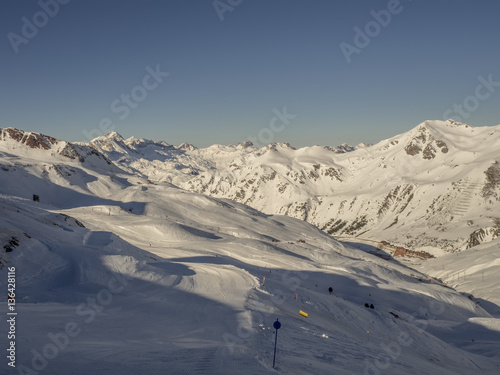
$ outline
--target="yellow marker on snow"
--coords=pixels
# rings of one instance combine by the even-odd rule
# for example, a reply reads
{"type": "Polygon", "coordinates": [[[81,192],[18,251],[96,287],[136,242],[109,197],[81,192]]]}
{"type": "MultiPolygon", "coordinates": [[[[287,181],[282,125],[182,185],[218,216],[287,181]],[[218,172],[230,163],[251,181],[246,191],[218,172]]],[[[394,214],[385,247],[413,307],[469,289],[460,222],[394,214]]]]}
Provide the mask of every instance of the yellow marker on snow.
{"type": "Polygon", "coordinates": [[[301,310],[299,310],[299,314],[307,318],[308,316],[309,315],[301,310]]]}

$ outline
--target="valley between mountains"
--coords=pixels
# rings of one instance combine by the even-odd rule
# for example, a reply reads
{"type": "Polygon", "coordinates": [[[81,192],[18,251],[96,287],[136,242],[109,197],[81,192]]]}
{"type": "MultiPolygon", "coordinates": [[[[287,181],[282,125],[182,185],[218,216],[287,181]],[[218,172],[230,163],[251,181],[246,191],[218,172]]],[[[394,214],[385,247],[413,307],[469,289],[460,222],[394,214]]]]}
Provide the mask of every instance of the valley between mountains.
{"type": "MultiPolygon", "coordinates": [[[[114,131],[85,143],[64,141],[48,135],[11,128],[0,128],[0,299],[3,311],[14,302],[17,317],[15,368],[5,360],[0,364],[3,373],[36,374],[234,374],[276,373],[289,374],[499,374],[500,365],[500,126],[476,127],[452,121],[424,121],[407,132],[372,145],[313,146],[297,149],[286,143],[275,143],[258,149],[248,142],[199,148],[186,143],[175,147],[165,142],[122,137],[114,131]],[[279,331],[277,366],[273,369],[273,323],[278,317],[283,326],[279,331]],[[7,298],[7,273],[15,266],[16,297],[7,298]]],[[[0,335],[3,347],[7,340],[7,324],[1,324],[0,335]]]]}

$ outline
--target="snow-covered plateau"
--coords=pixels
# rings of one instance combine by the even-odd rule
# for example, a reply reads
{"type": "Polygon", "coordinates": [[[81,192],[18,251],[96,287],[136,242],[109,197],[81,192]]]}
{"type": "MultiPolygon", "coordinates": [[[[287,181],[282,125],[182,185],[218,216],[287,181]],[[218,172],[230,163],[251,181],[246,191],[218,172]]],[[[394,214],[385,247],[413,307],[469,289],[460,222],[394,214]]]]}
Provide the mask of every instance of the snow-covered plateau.
{"type": "Polygon", "coordinates": [[[0,373],[38,375],[131,374],[500,374],[500,126],[476,127],[450,121],[427,121],[405,133],[372,145],[313,146],[297,149],[283,142],[257,149],[250,142],[199,149],[189,144],[175,145],[109,133],[86,143],[71,143],[42,134],[10,128],[0,128],[0,305],[4,314],[0,329],[3,356],[0,373]],[[279,318],[275,368],[273,324],[279,318]]]}

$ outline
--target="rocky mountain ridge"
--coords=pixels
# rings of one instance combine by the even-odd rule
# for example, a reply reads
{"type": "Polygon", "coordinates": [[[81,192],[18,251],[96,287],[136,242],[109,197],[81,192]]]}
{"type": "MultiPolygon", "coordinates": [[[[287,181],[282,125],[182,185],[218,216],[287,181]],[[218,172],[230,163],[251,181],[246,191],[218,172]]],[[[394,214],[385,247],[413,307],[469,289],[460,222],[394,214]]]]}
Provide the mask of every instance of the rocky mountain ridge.
{"type": "Polygon", "coordinates": [[[449,120],[424,122],[409,131],[373,145],[341,146],[314,146],[297,149],[286,143],[274,143],[258,149],[249,142],[226,146],[216,145],[200,149],[188,144],[173,146],[163,141],[157,142],[133,137],[125,139],[115,132],[97,138],[88,143],[69,143],[36,133],[23,132],[12,128],[1,130],[0,143],[7,140],[83,162],[91,155],[151,181],[167,182],[191,191],[234,200],[251,206],[265,213],[289,215],[310,222],[331,235],[387,240],[415,250],[435,247],[451,251],[460,250],[498,237],[500,233],[500,126],[476,127],[449,120]]]}

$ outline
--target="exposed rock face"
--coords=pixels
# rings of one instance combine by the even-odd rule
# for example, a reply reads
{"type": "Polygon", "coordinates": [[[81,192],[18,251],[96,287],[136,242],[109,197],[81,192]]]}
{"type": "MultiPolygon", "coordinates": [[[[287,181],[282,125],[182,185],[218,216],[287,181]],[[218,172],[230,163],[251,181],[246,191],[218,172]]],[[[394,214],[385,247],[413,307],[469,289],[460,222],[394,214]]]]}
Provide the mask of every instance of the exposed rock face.
{"type": "Polygon", "coordinates": [[[414,156],[419,154],[422,150],[422,148],[417,144],[413,142],[410,142],[405,148],[406,153],[409,155],[414,156]]]}
{"type": "Polygon", "coordinates": [[[500,164],[497,160],[484,172],[486,175],[486,184],[484,185],[482,193],[484,197],[488,197],[492,196],[496,198],[496,199],[500,199],[498,190],[500,186],[500,164]]]}
{"type": "Polygon", "coordinates": [[[30,132],[26,132],[18,129],[12,128],[0,128],[0,140],[4,140],[8,138],[12,139],[31,148],[35,148],[48,150],[52,148],[52,146],[59,142],[55,138],[37,133],[30,132]]]}
{"type": "Polygon", "coordinates": [[[467,244],[466,248],[470,248],[478,245],[484,242],[490,241],[500,237],[500,227],[486,227],[488,228],[483,228],[476,230],[470,234],[467,244]]]}
{"type": "Polygon", "coordinates": [[[7,243],[3,246],[3,248],[5,251],[6,252],[12,252],[14,248],[19,246],[19,240],[15,237],[11,237],[7,243]]]}
{"type": "MultiPolygon", "coordinates": [[[[335,147],[329,146],[324,146],[324,148],[330,151],[341,154],[341,153],[345,153],[354,151],[357,148],[355,147],[345,143],[335,147]]],[[[366,146],[363,144],[359,146],[366,146]]]]}
{"type": "Polygon", "coordinates": [[[425,125],[421,125],[417,128],[418,132],[409,143],[405,146],[405,150],[408,155],[413,156],[420,155],[418,154],[422,153],[422,158],[427,160],[434,159],[438,151],[444,153],[448,153],[449,150],[447,144],[443,140],[435,139],[429,130],[425,125]]]}
{"type": "Polygon", "coordinates": [[[81,162],[83,163],[85,160],[76,150],[72,145],[68,143],[60,152],[60,154],[67,157],[71,159],[77,159],[81,162]]]}
{"type": "Polygon", "coordinates": [[[87,157],[92,156],[105,160],[107,164],[111,164],[111,161],[93,147],[91,146],[73,144],[65,141],[59,140],[53,137],[38,133],[25,131],[13,128],[0,128],[0,141],[12,140],[32,149],[51,150],[55,150],[58,154],[71,159],[77,160],[82,163],[86,161],[87,157]]]}

